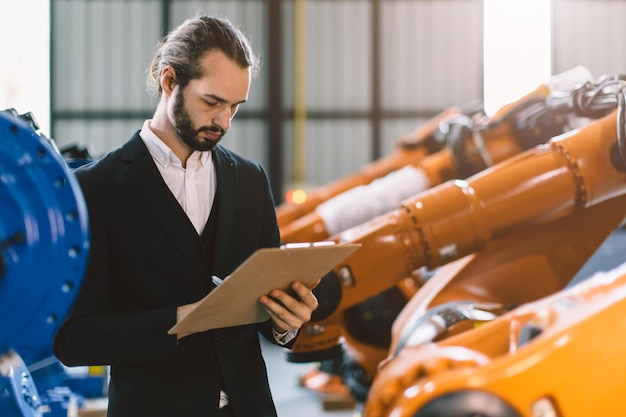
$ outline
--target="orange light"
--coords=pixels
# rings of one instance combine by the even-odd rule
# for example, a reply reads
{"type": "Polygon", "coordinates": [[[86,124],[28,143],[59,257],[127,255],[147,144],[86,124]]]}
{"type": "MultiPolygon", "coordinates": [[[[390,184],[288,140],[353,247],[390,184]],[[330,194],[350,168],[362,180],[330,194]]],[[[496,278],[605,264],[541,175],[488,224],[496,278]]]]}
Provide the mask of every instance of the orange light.
{"type": "Polygon", "coordinates": [[[305,202],[307,198],[307,192],[301,189],[296,189],[294,190],[289,190],[286,194],[285,198],[288,203],[295,204],[301,204],[305,202]]]}

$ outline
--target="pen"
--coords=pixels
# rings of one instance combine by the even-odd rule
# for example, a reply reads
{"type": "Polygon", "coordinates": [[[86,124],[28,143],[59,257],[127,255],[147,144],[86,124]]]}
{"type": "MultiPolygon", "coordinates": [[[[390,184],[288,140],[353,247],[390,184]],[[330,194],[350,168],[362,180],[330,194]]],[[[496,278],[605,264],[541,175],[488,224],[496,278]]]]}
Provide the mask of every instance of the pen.
{"type": "Polygon", "coordinates": [[[211,278],[213,284],[216,286],[220,285],[223,281],[224,280],[215,275],[214,274],[211,278]]]}

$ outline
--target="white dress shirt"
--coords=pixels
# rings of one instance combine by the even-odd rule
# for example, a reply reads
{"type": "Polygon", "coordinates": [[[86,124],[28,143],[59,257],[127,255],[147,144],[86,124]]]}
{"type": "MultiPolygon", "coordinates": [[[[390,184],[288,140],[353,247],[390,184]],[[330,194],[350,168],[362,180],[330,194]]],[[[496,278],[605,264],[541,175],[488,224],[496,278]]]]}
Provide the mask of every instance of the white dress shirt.
{"type": "Polygon", "coordinates": [[[207,222],[216,192],[216,178],[215,169],[210,151],[193,151],[187,161],[185,168],[180,160],[164,142],[160,140],[150,128],[150,120],[146,120],[140,133],[141,137],[168,187],[183,209],[199,234],[201,234],[207,222]]]}

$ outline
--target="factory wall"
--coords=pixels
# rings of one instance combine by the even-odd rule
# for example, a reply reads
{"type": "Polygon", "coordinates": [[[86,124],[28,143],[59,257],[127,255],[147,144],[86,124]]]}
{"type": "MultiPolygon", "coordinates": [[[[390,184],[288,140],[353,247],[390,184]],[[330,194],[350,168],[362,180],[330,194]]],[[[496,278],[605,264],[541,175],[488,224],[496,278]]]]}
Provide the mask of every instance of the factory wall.
{"type": "MultiPolygon", "coordinates": [[[[62,148],[73,144],[88,146],[99,156],[128,139],[152,113],[156,98],[145,93],[145,74],[156,43],[171,27],[200,12],[229,18],[247,33],[264,63],[260,74],[252,83],[249,102],[242,107],[222,144],[264,165],[270,173],[278,202],[285,189],[295,184],[317,186],[352,173],[365,164],[392,151],[398,136],[409,132],[448,107],[462,105],[482,97],[482,0],[232,0],[228,1],[144,0],[53,0],[52,5],[52,135],[62,148]]],[[[626,1],[613,0],[553,0],[553,74],[584,64],[594,75],[625,71],[626,53],[616,42],[624,37],[622,21],[626,14],[626,1]]]]}
{"type": "Polygon", "coordinates": [[[552,0],[553,6],[553,72],[558,73],[578,65],[586,66],[596,76],[611,73],[626,74],[626,50],[623,46],[623,40],[626,35],[626,28],[623,23],[626,18],[626,1],[620,0],[552,0]]]}

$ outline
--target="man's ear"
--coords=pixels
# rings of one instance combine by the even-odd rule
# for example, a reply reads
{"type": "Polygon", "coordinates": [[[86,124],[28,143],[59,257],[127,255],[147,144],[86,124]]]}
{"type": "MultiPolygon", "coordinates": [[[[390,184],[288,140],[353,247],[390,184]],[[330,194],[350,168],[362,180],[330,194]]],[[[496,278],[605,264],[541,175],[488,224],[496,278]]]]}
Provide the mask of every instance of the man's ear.
{"type": "Polygon", "coordinates": [[[168,95],[172,92],[176,85],[176,81],[175,72],[173,68],[169,66],[167,66],[162,69],[161,73],[160,80],[161,87],[163,92],[167,93],[168,95]]]}

